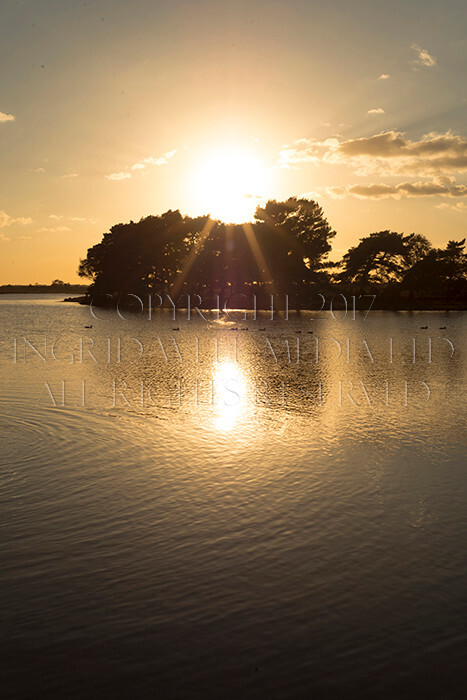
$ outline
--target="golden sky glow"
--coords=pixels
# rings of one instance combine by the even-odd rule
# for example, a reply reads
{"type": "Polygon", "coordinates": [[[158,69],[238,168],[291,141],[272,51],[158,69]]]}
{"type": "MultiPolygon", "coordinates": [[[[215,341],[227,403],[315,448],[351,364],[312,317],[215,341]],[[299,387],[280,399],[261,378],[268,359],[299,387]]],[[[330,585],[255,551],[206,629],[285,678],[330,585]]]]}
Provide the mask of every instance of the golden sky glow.
{"type": "Polygon", "coordinates": [[[192,174],[193,180],[193,213],[210,213],[213,218],[217,218],[227,223],[240,223],[253,220],[255,211],[259,202],[264,202],[271,187],[270,183],[271,179],[270,173],[260,160],[251,154],[238,148],[232,147],[205,154],[202,161],[192,174]]]}
{"type": "Polygon", "coordinates": [[[451,0],[443,5],[433,2],[327,2],[246,0],[155,3],[147,0],[81,3],[27,0],[3,3],[0,13],[0,43],[3,53],[0,104],[0,283],[48,282],[57,277],[74,283],[79,260],[112,225],[177,208],[185,214],[207,213],[234,221],[251,218],[257,204],[265,199],[304,195],[318,200],[337,235],[331,257],[335,260],[361,237],[382,229],[423,233],[437,246],[467,234],[467,151],[465,75],[467,64],[463,2],[451,0]]]}

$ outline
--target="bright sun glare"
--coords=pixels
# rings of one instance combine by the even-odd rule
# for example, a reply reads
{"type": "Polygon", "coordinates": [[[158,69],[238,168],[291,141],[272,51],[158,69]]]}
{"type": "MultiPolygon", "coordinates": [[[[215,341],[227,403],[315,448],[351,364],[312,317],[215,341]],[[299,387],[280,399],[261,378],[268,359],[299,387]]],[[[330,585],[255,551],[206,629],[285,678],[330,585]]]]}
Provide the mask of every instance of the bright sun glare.
{"type": "Polygon", "coordinates": [[[206,157],[196,175],[195,192],[197,208],[204,213],[210,213],[212,218],[219,219],[227,223],[239,223],[251,221],[257,206],[263,201],[266,196],[268,187],[268,170],[260,159],[250,154],[234,149],[217,152],[206,157]]]}
{"type": "Polygon", "coordinates": [[[246,381],[238,365],[230,360],[226,360],[219,365],[214,374],[213,381],[218,395],[217,399],[216,408],[217,413],[215,423],[216,427],[221,430],[227,431],[232,429],[242,414],[243,405],[245,401],[246,388],[246,381]]]}

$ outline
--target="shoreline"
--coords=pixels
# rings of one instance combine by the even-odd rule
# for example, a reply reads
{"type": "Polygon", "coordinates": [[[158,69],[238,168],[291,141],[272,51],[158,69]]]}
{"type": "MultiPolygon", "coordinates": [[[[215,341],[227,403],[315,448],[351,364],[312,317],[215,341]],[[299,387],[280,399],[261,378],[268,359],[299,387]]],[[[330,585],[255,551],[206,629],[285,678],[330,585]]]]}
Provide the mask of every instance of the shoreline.
{"type": "MultiPolygon", "coordinates": [[[[398,305],[382,304],[375,301],[371,308],[371,311],[387,311],[394,312],[407,311],[411,312],[424,311],[437,311],[441,312],[460,311],[467,311],[467,301],[456,304],[447,304],[440,302],[433,302],[432,304],[425,302],[419,306],[412,304],[402,304],[398,305]]],[[[70,297],[61,300],[65,303],[76,303],[86,306],[91,306],[92,300],[86,296],[70,297]]],[[[300,313],[311,312],[319,313],[322,311],[331,311],[331,309],[319,308],[312,309],[300,308],[289,308],[288,312],[300,313]]],[[[129,305],[121,305],[122,310],[138,312],[147,311],[150,307],[146,305],[142,307],[137,307],[129,305]]],[[[251,306],[237,306],[227,309],[227,311],[255,311],[251,306]]],[[[93,305],[97,308],[105,308],[109,309],[116,308],[116,304],[99,304],[94,302],[93,305]]],[[[271,306],[257,306],[255,310],[263,312],[271,312],[271,306]]],[[[200,309],[206,312],[218,310],[216,306],[200,306],[200,309]]],[[[151,311],[173,311],[173,307],[159,308],[152,308],[151,311]]],[[[188,306],[176,306],[177,311],[188,311],[188,306]]],[[[283,313],[286,310],[282,307],[276,307],[273,312],[283,313]]],[[[357,307],[356,312],[361,313],[369,313],[369,309],[358,309],[357,307]]],[[[338,313],[345,312],[345,308],[336,307],[334,310],[338,313]]],[[[219,313],[225,313],[226,310],[222,308],[219,313]]],[[[192,306],[192,312],[196,311],[196,307],[192,306]]]]}

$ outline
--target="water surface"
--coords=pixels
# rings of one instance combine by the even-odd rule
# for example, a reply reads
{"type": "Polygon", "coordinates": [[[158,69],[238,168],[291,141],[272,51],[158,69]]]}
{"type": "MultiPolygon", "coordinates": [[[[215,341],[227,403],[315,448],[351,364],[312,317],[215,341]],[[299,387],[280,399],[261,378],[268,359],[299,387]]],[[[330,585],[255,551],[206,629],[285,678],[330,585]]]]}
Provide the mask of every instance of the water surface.
{"type": "Polygon", "coordinates": [[[419,693],[464,697],[466,543],[467,539],[464,400],[466,314],[459,312],[371,312],[368,316],[305,312],[270,318],[266,313],[187,319],[185,313],[126,314],[126,321],[111,310],[96,310],[60,302],[61,297],[0,297],[0,422],[2,430],[0,464],[1,541],[0,600],[2,667],[7,697],[236,697],[240,698],[415,697],[419,693]]]}

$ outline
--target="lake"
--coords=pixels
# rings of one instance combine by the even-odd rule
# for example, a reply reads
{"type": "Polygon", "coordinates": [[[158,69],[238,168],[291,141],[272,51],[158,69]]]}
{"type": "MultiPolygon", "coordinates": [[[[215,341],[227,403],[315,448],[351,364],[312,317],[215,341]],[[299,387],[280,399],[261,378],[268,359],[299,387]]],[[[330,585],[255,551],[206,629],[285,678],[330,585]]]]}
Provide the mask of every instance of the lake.
{"type": "Polygon", "coordinates": [[[0,298],[0,422],[2,429],[0,461],[1,566],[0,621],[3,697],[132,698],[338,698],[465,697],[467,534],[465,436],[466,312],[292,312],[288,315],[249,312],[187,317],[186,312],[123,313],[63,303],[58,295],[5,295],[0,298]]]}

